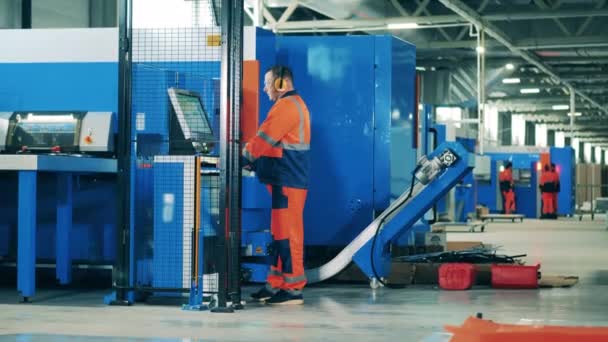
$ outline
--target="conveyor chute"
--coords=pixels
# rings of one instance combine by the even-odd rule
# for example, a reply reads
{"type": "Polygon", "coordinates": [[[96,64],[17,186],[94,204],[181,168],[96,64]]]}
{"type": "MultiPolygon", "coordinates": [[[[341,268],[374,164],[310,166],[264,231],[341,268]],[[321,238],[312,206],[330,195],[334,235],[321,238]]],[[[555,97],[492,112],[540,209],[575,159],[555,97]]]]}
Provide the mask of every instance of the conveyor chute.
{"type": "Polygon", "coordinates": [[[421,163],[416,174],[416,179],[412,190],[408,189],[371,223],[333,259],[320,267],[307,270],[306,274],[309,283],[321,282],[332,277],[344,269],[353,261],[371,280],[375,280],[375,275],[386,277],[390,270],[390,254],[387,247],[391,241],[407,231],[430,209],[436,201],[447,193],[463,177],[474,168],[474,156],[460,144],[456,142],[447,142],[442,144],[421,163]],[[372,247],[376,233],[375,248],[372,247]]]}

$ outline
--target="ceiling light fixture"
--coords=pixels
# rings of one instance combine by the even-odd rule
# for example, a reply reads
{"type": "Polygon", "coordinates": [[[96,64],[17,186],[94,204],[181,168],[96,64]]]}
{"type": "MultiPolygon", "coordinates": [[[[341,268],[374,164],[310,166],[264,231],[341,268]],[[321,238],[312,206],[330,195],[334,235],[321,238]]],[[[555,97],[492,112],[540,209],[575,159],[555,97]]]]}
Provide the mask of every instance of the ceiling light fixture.
{"type": "Polygon", "coordinates": [[[502,81],[503,84],[518,84],[522,81],[518,78],[504,78],[502,81]]]}
{"type": "Polygon", "coordinates": [[[476,48],[476,52],[479,54],[484,54],[486,51],[485,47],[481,46],[477,46],[476,48]]]}
{"type": "Polygon", "coordinates": [[[511,63],[509,63],[505,65],[505,68],[508,70],[514,70],[515,66],[511,63]]]}
{"type": "Polygon", "coordinates": [[[567,110],[569,109],[569,105],[553,105],[552,108],[554,110],[567,110]]]}
{"type": "Polygon", "coordinates": [[[521,90],[520,88],[520,93],[525,94],[536,94],[540,92],[540,89],[538,88],[522,88],[521,90]]]}
{"type": "MultiPolygon", "coordinates": [[[[575,117],[582,116],[582,113],[580,112],[575,112],[574,115],[575,117]]],[[[572,117],[572,113],[568,113],[569,118],[571,115],[572,117]]]]}
{"type": "Polygon", "coordinates": [[[408,29],[414,29],[419,28],[419,25],[416,23],[390,23],[388,24],[387,25],[387,29],[391,30],[408,29]]]}

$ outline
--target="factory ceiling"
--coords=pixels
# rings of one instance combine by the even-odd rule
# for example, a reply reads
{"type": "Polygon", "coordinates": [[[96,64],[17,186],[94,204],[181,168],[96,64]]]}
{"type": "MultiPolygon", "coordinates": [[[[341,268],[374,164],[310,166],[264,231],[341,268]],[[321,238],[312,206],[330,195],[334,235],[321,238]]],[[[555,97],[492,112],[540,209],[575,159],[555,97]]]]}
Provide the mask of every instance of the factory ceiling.
{"type": "MultiPolygon", "coordinates": [[[[485,39],[486,83],[487,102],[496,104],[501,111],[526,115],[529,120],[566,124],[570,121],[569,110],[562,107],[570,102],[570,90],[574,91],[577,116],[575,130],[583,132],[603,121],[608,127],[608,31],[604,28],[608,17],[608,0],[291,0],[264,0],[264,25],[282,34],[301,33],[316,34],[389,33],[417,45],[417,67],[423,75],[443,71],[455,78],[454,87],[464,102],[468,96],[476,96],[477,28],[483,29],[485,39]],[[505,79],[512,79],[512,83],[505,83],[505,79]]],[[[608,129],[598,129],[594,138],[598,144],[608,143],[608,129]]],[[[255,21],[253,9],[261,0],[247,0],[246,9],[255,21]]]]}

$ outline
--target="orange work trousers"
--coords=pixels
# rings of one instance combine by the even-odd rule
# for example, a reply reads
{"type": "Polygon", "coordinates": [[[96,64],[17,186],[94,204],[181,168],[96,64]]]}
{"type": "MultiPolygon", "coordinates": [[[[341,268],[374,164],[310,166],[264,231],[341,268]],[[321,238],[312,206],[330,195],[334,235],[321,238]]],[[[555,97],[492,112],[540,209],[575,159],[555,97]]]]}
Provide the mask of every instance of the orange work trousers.
{"type": "Polygon", "coordinates": [[[515,202],[515,194],[513,190],[507,190],[509,191],[504,191],[502,192],[504,201],[503,205],[505,213],[506,214],[511,214],[516,211],[515,202]]]}
{"type": "Polygon", "coordinates": [[[271,233],[273,237],[271,252],[271,265],[267,280],[268,285],[272,288],[285,290],[293,294],[299,294],[306,282],[303,259],[303,212],[307,194],[307,190],[281,186],[269,185],[268,188],[271,193],[272,199],[271,222],[271,233]]]}
{"type": "Polygon", "coordinates": [[[553,192],[552,195],[552,200],[554,213],[556,213],[557,215],[558,207],[558,192],[553,192]]]}
{"type": "Polygon", "coordinates": [[[555,213],[554,204],[554,198],[553,193],[547,192],[543,192],[541,196],[543,205],[542,212],[544,214],[553,214],[555,213]]]}

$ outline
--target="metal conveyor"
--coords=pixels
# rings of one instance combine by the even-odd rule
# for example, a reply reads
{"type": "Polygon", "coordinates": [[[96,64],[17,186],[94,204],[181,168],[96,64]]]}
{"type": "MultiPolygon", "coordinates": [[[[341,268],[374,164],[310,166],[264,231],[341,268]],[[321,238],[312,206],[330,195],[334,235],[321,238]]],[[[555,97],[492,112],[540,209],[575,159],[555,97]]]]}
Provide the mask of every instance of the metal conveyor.
{"type": "Polygon", "coordinates": [[[373,221],[331,261],[317,268],[306,270],[306,275],[309,283],[314,283],[326,280],[336,275],[354,261],[361,270],[374,282],[376,274],[380,277],[386,277],[390,271],[390,252],[387,247],[392,240],[400,236],[412,227],[434,204],[438,200],[457,184],[460,179],[474,168],[474,155],[457,142],[447,142],[442,144],[427,158],[423,158],[417,169],[414,186],[411,192],[409,188],[380,215],[373,221]],[[375,246],[372,246],[376,234],[375,246]]]}

